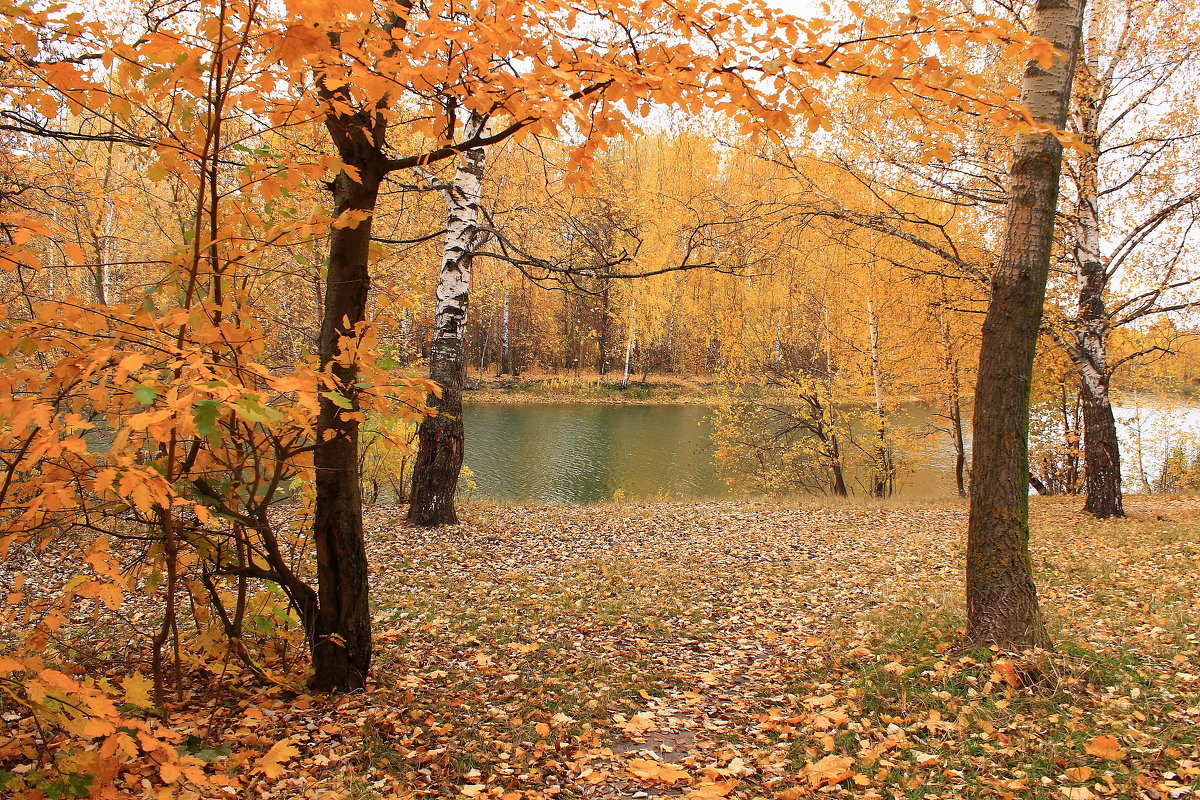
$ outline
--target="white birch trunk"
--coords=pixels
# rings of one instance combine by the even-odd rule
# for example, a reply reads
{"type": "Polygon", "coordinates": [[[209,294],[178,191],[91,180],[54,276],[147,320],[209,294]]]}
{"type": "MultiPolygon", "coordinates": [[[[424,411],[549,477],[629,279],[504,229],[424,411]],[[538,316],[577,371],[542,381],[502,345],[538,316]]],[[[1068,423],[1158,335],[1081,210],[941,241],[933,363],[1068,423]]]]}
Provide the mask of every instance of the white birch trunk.
{"type": "Polygon", "coordinates": [[[628,386],[630,377],[632,356],[636,342],[636,298],[631,299],[630,313],[629,332],[625,356],[623,377],[621,385],[624,388],[628,386]]]}
{"type": "Polygon", "coordinates": [[[510,337],[510,293],[506,287],[503,301],[501,327],[501,374],[509,374],[513,372],[511,356],[510,337]]]}

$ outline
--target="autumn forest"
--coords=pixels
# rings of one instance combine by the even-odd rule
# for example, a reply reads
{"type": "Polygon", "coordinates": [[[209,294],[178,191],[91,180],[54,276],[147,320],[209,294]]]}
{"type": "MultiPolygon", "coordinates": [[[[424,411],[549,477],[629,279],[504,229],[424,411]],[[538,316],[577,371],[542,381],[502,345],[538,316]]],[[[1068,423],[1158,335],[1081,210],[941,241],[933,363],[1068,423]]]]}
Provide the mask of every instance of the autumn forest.
{"type": "Polygon", "coordinates": [[[1200,789],[1200,379],[1200,12],[1185,0],[275,0],[0,0],[0,628],[0,794],[17,798],[388,798],[795,800],[806,798],[1188,798],[1200,789]]]}

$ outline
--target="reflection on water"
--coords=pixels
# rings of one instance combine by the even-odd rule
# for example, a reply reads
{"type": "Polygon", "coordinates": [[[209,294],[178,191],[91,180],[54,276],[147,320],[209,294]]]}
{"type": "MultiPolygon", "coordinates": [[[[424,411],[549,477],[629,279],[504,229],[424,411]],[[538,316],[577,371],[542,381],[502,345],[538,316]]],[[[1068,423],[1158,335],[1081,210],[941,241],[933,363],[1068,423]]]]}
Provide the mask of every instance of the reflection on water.
{"type": "MultiPolygon", "coordinates": [[[[595,503],[621,496],[631,499],[660,498],[721,498],[734,494],[723,480],[715,459],[709,408],[698,406],[676,405],[628,406],[565,404],[561,405],[485,405],[466,408],[466,463],[473,473],[479,496],[525,501],[595,503]]],[[[898,481],[898,494],[909,497],[938,497],[953,493],[953,455],[944,436],[934,432],[912,443],[912,462],[898,481]]],[[[915,404],[903,408],[894,421],[896,429],[928,430],[933,418],[928,408],[915,404]]]]}
{"type": "Polygon", "coordinates": [[[464,419],[466,430],[466,465],[473,471],[478,494],[498,498],[553,502],[592,503],[611,499],[620,493],[629,498],[668,497],[727,497],[728,489],[718,477],[706,407],[689,406],[532,405],[528,406],[487,405],[468,407],[464,419]]]}
{"type": "MultiPolygon", "coordinates": [[[[659,497],[693,499],[735,496],[723,480],[715,458],[708,407],[679,405],[632,406],[564,404],[560,405],[480,405],[466,408],[466,463],[475,475],[476,495],[519,501],[596,503],[622,496],[633,500],[659,497]]],[[[906,440],[906,455],[897,484],[897,494],[904,498],[935,499],[954,495],[954,454],[947,434],[934,429],[943,422],[925,405],[913,403],[900,408],[892,420],[893,431],[906,440]]],[[[1137,413],[1146,464],[1157,460],[1182,430],[1200,431],[1200,408],[1175,400],[1127,396],[1117,409],[1129,490],[1142,491],[1141,481],[1135,481],[1137,441],[1129,424],[1137,413]]]]}

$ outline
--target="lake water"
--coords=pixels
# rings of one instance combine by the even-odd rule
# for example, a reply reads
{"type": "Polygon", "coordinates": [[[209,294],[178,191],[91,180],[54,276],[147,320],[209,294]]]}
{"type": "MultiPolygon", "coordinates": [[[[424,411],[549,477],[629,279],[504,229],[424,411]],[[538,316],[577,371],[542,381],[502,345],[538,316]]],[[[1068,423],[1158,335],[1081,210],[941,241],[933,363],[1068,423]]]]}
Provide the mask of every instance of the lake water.
{"type": "MultiPolygon", "coordinates": [[[[594,503],[621,497],[629,499],[667,498],[698,499],[736,496],[722,478],[714,455],[708,407],[688,405],[654,405],[632,406],[574,404],[548,405],[486,405],[467,406],[464,419],[466,430],[466,466],[473,472],[474,496],[519,501],[594,503]]],[[[1134,417],[1140,418],[1145,461],[1150,463],[1183,432],[1200,430],[1200,407],[1184,402],[1132,396],[1124,398],[1118,411],[1129,489],[1141,490],[1134,461],[1134,417]]],[[[898,480],[898,496],[931,500],[953,495],[953,451],[945,433],[931,432],[917,442],[916,451],[898,480]]],[[[920,430],[934,420],[929,409],[916,403],[902,408],[894,424],[920,430]]]]}

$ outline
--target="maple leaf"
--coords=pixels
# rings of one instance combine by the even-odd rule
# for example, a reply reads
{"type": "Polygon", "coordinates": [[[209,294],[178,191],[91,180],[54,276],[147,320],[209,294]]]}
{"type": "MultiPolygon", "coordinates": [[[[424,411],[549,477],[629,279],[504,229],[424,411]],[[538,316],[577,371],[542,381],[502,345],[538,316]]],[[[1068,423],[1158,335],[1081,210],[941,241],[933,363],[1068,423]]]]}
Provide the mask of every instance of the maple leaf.
{"type": "Polygon", "coordinates": [[[631,759],[626,765],[628,772],[641,779],[650,782],[671,785],[690,779],[690,774],[684,770],[667,763],[646,759],[631,759]]]}
{"type": "Polygon", "coordinates": [[[1087,754],[1110,761],[1119,761],[1124,759],[1127,754],[1120,746],[1116,737],[1112,735],[1100,735],[1092,739],[1084,749],[1087,754]]]}
{"type": "Polygon", "coordinates": [[[151,698],[151,691],[153,687],[152,681],[139,673],[124,677],[121,683],[124,693],[123,701],[127,704],[141,708],[152,708],[154,704],[151,698]]]}
{"type": "Polygon", "coordinates": [[[638,735],[654,728],[653,714],[649,712],[642,712],[635,715],[627,721],[617,723],[615,727],[619,728],[630,734],[638,735]]]}
{"type": "Polygon", "coordinates": [[[738,780],[723,780],[721,781],[705,781],[686,792],[683,796],[686,800],[714,800],[728,796],[738,785],[738,780]]]}
{"type": "Polygon", "coordinates": [[[853,776],[852,766],[855,760],[849,756],[829,755],[805,767],[804,772],[811,786],[816,789],[834,785],[853,776]]]}
{"type": "Polygon", "coordinates": [[[290,736],[276,742],[255,764],[253,772],[262,774],[269,779],[275,779],[284,773],[284,763],[299,754],[298,749],[292,745],[292,739],[290,736]]]}

